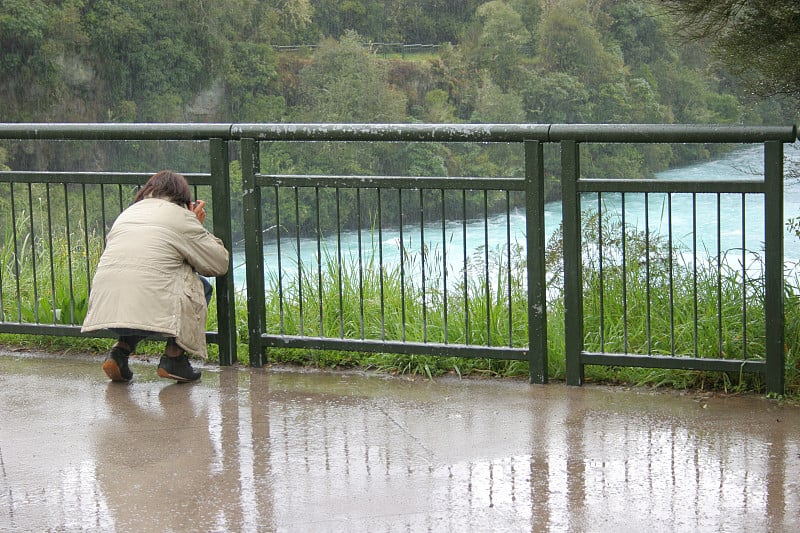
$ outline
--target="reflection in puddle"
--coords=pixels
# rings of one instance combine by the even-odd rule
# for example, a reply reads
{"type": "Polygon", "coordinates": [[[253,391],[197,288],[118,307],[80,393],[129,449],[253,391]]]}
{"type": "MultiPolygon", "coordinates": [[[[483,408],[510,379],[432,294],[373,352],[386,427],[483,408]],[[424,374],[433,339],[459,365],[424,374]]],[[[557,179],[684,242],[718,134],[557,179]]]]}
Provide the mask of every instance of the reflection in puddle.
{"type": "Polygon", "coordinates": [[[128,386],[107,386],[89,369],[85,378],[65,379],[39,362],[8,379],[0,356],[0,405],[7,406],[0,420],[0,529],[46,530],[365,531],[490,529],[494,531],[567,530],[622,531],[664,528],[686,530],[791,530],[799,525],[800,418],[796,407],[782,407],[758,398],[712,398],[701,401],[675,395],[514,383],[418,382],[351,375],[299,374],[230,369],[205,374],[201,384],[181,386],[143,379],[128,386]],[[19,398],[33,390],[50,391],[33,407],[19,398]]]}

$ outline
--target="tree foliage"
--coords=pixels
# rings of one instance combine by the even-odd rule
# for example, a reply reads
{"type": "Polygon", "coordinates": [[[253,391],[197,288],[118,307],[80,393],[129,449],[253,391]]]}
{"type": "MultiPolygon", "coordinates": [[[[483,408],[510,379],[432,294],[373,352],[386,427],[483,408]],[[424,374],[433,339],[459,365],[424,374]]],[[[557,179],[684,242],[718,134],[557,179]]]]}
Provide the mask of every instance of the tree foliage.
{"type": "MultiPolygon", "coordinates": [[[[614,123],[769,123],[795,121],[797,111],[779,99],[753,100],[748,92],[797,95],[798,8],[796,1],[736,0],[309,0],[58,0],[0,0],[0,122],[98,122],[233,121],[237,122],[614,123]],[[409,53],[381,43],[425,44],[425,53],[409,53]],[[686,43],[673,37],[681,30],[698,40],[686,43]],[[711,49],[726,61],[724,67],[709,54],[711,49]]],[[[523,157],[518,147],[403,143],[312,143],[265,143],[261,153],[262,170],[272,173],[437,176],[510,176],[522,173],[523,157]]],[[[33,151],[30,144],[7,142],[0,144],[0,168],[126,169],[151,172],[168,163],[189,172],[207,167],[201,151],[155,143],[117,143],[91,148],[79,143],[50,143],[33,151]]],[[[709,154],[705,148],[657,145],[635,150],[630,147],[586,146],[585,174],[595,176],[638,177],[709,154]]],[[[341,191],[338,205],[327,191],[320,197],[320,223],[356,227],[359,197],[352,191],[341,191]]],[[[413,199],[388,196],[383,199],[387,223],[413,219],[420,209],[413,199]]],[[[297,220],[281,222],[311,232],[318,230],[310,208],[316,201],[314,189],[298,191],[297,220]]],[[[483,199],[467,197],[467,210],[480,209],[483,199]]],[[[461,199],[447,199],[444,209],[457,211],[461,199]]],[[[547,162],[547,176],[558,176],[556,163],[547,162]]],[[[489,196],[489,209],[506,201],[489,196]]],[[[554,197],[553,180],[548,180],[546,194],[554,197]]],[[[287,204],[282,212],[295,213],[295,206],[287,204]]],[[[270,200],[294,204],[294,198],[270,200]]]]}
{"type": "Polygon", "coordinates": [[[501,0],[495,0],[481,5],[476,12],[475,22],[478,26],[475,46],[476,68],[490,72],[492,78],[503,90],[507,90],[516,85],[521,77],[521,66],[525,61],[526,48],[531,45],[531,35],[525,26],[519,13],[506,2],[501,0]]]}
{"type": "Polygon", "coordinates": [[[797,51],[800,46],[800,4],[795,0],[660,0],[668,12],[680,18],[683,35],[697,41],[709,40],[718,57],[753,91],[765,96],[781,94],[800,98],[800,66],[797,61],[797,51]]]}
{"type": "Polygon", "coordinates": [[[300,72],[300,101],[294,118],[301,122],[402,122],[405,117],[405,102],[401,93],[388,84],[388,74],[387,65],[368,53],[361,44],[362,39],[356,32],[347,32],[340,41],[324,41],[314,56],[314,60],[300,72]]]}
{"type": "MultiPolygon", "coordinates": [[[[790,92],[797,87],[792,51],[797,50],[796,2],[747,0],[488,0],[281,0],[229,0],[225,2],[186,0],[0,0],[0,121],[67,121],[405,122],[758,123],[795,120],[797,110],[773,99],[766,103],[753,100],[739,88],[759,75],[764,92],[790,92]],[[674,38],[679,29],[692,30],[695,37],[715,36],[715,48],[743,59],[724,69],[708,55],[707,39],[685,44],[674,38]],[[424,54],[395,53],[379,43],[421,43],[437,47],[424,54]],[[768,67],[787,76],[763,80],[768,67]],[[298,51],[285,46],[309,45],[298,51]]],[[[400,163],[402,150],[389,153],[367,146],[352,146],[343,151],[326,146],[309,156],[292,147],[276,148],[265,159],[277,168],[374,173],[424,168],[464,173],[513,171],[517,162],[513,154],[493,155],[474,168],[467,150],[435,149],[429,165],[418,150],[410,163],[400,163]]],[[[134,158],[155,162],[163,156],[157,149],[140,148],[135,156],[108,148],[99,154],[51,147],[47,153],[33,153],[18,144],[6,143],[4,161],[11,169],[37,166],[58,158],[72,158],[62,166],[90,168],[117,161],[129,165],[134,158]]],[[[613,168],[615,163],[645,174],[698,155],[679,150],[659,152],[632,165],[628,155],[598,151],[596,168],[613,168]]]]}

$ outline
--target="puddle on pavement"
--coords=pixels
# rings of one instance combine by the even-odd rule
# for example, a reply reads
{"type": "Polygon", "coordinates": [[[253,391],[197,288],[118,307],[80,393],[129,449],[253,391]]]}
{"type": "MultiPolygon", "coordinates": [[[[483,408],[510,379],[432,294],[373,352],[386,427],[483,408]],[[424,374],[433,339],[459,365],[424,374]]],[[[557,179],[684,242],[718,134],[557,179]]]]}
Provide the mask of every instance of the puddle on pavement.
{"type": "Polygon", "coordinates": [[[792,530],[800,526],[800,408],[755,397],[723,397],[590,387],[574,388],[556,383],[543,386],[511,381],[424,381],[368,375],[208,367],[200,384],[178,385],[157,379],[153,362],[132,364],[136,379],[128,385],[106,383],[97,359],[0,357],[0,530],[125,530],[285,531],[462,530],[525,531],[536,530],[792,530]]]}

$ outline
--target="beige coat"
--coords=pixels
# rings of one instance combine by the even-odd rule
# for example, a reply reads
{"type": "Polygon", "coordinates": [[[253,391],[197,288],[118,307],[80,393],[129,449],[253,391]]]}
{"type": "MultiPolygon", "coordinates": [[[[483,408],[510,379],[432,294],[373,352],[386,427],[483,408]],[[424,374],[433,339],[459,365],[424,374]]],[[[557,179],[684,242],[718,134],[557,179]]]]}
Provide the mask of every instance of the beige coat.
{"type": "Polygon", "coordinates": [[[196,275],[215,276],[225,274],[229,266],[229,254],[219,239],[205,229],[192,211],[163,199],[149,198],[135,203],[119,215],[107,237],[107,242],[92,282],[87,313],[81,330],[87,332],[105,329],[130,328],[154,332],[166,337],[176,337],[177,344],[191,354],[207,357],[205,336],[206,314],[207,310],[202,283],[196,275]]]}

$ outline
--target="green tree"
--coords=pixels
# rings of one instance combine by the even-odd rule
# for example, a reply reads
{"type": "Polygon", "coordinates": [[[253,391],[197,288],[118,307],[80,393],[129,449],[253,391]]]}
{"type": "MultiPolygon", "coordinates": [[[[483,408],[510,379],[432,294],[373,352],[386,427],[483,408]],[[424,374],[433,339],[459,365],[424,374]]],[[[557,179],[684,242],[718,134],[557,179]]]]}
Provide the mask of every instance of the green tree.
{"type": "Polygon", "coordinates": [[[468,63],[463,54],[460,47],[449,45],[440,46],[438,57],[431,61],[433,75],[440,81],[438,88],[447,92],[448,100],[455,108],[454,112],[456,117],[468,118],[471,112],[469,94],[472,84],[470,78],[473,74],[468,63]]]}
{"type": "Polygon", "coordinates": [[[519,14],[523,25],[530,34],[533,41],[538,31],[539,23],[540,23],[543,11],[543,2],[540,0],[507,0],[510,6],[519,14]]]}
{"type": "Polygon", "coordinates": [[[64,2],[62,6],[52,6],[40,0],[0,0],[0,80],[0,120],[9,121],[54,120],[53,111],[66,92],[65,68],[60,65],[64,59],[64,48],[73,46],[73,42],[64,42],[71,37],[77,45],[82,38],[80,28],[75,25],[75,2],[64,2]]]}
{"type": "Polygon", "coordinates": [[[585,123],[591,121],[594,105],[591,99],[589,90],[581,80],[567,73],[557,72],[552,73],[540,71],[532,71],[528,77],[528,81],[521,91],[528,121],[536,123],[585,123]]]}
{"type": "Polygon", "coordinates": [[[387,23],[385,39],[396,38],[400,41],[407,43],[435,44],[450,43],[457,43],[460,39],[464,26],[473,16],[476,8],[483,3],[482,0],[393,0],[385,2],[387,23]]]}
{"type": "Polygon", "coordinates": [[[314,5],[314,19],[323,36],[338,39],[349,31],[354,31],[372,41],[383,41],[384,37],[386,20],[384,7],[382,2],[378,2],[366,0],[315,0],[314,5]]]}
{"type": "Polygon", "coordinates": [[[6,163],[8,155],[7,149],[1,146],[0,147],[0,170],[2,171],[6,171],[11,169],[6,165],[6,163]]]}
{"type": "Polygon", "coordinates": [[[590,86],[617,80],[623,72],[623,59],[617,51],[606,50],[601,33],[597,30],[585,0],[574,0],[551,6],[545,13],[540,26],[538,38],[538,57],[541,65],[546,71],[566,73],[582,80],[585,85],[590,86]]]}
{"type": "Polygon", "coordinates": [[[522,98],[513,91],[504,92],[486,76],[478,91],[476,101],[472,115],[471,121],[477,123],[518,123],[526,121],[522,98]]]}
{"type": "MultiPolygon", "coordinates": [[[[230,28],[229,38],[236,42],[259,43],[275,45],[291,45],[299,43],[310,43],[318,41],[320,37],[319,30],[313,23],[314,8],[309,0],[286,0],[282,2],[276,2],[260,0],[240,0],[240,7],[234,7],[227,11],[230,22],[226,22],[224,26],[230,28]]],[[[226,6],[230,2],[224,2],[226,6]]]]}
{"type": "Polygon", "coordinates": [[[248,42],[233,43],[226,81],[229,111],[231,120],[249,122],[278,122],[285,113],[285,100],[279,93],[280,89],[277,83],[277,57],[272,47],[267,44],[248,42]]]}
{"type": "Polygon", "coordinates": [[[476,12],[476,18],[480,27],[477,39],[475,54],[477,61],[476,69],[490,72],[494,83],[506,91],[515,85],[520,78],[520,67],[524,61],[525,49],[530,43],[531,35],[525,27],[521,17],[508,3],[502,0],[494,0],[481,5],[476,12]]]}
{"type": "Polygon", "coordinates": [[[138,120],[159,121],[181,116],[182,108],[198,91],[209,87],[222,70],[228,47],[227,35],[234,29],[225,27],[231,9],[243,3],[204,3],[202,10],[193,1],[177,0],[168,4],[154,0],[97,0],[86,4],[83,17],[86,34],[90,36],[90,48],[94,64],[102,81],[107,85],[112,101],[127,100],[137,103],[138,120]]]}
{"type": "Polygon", "coordinates": [[[607,26],[608,34],[620,47],[626,65],[634,71],[638,71],[648,65],[652,65],[657,61],[676,62],[679,58],[672,37],[675,30],[669,17],[659,16],[659,10],[652,4],[652,0],[632,1],[613,2],[608,11],[611,20],[607,26]]]}
{"type": "Polygon", "coordinates": [[[449,98],[447,92],[441,89],[433,89],[425,94],[424,103],[424,116],[426,121],[430,123],[450,123],[457,122],[455,115],[455,107],[449,102],[449,98]]]}
{"type": "Polygon", "coordinates": [[[361,44],[361,37],[356,32],[347,32],[339,42],[328,40],[322,43],[310,64],[300,72],[300,101],[295,118],[304,122],[402,122],[405,118],[405,98],[403,94],[389,85],[386,64],[369,54],[361,44]]]}
{"type": "Polygon", "coordinates": [[[748,88],[763,96],[781,94],[800,98],[800,66],[797,60],[797,51],[800,47],[800,4],[795,0],[658,0],[668,13],[680,17],[684,37],[696,40],[709,40],[713,44],[712,49],[731,71],[747,84],[748,88]]]}

